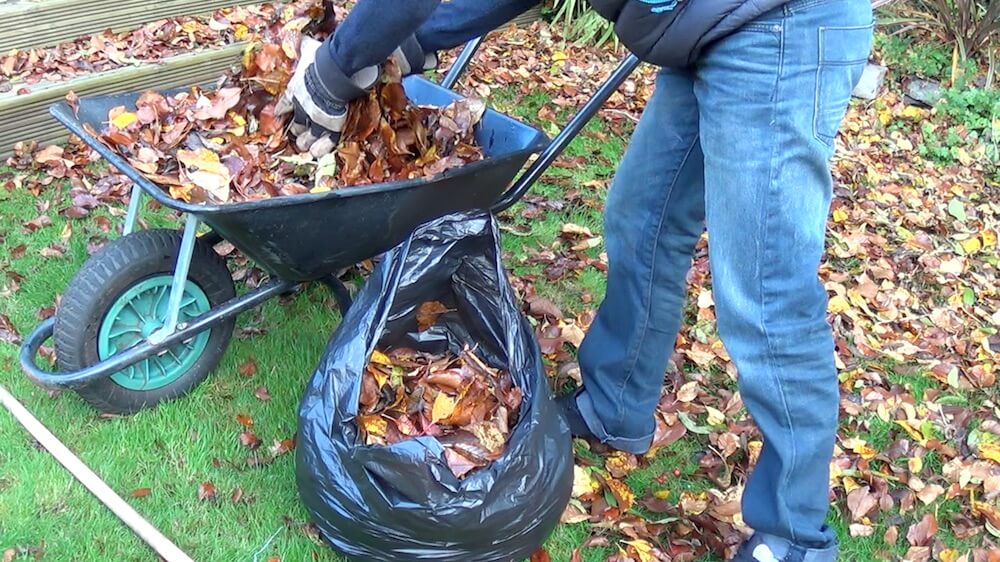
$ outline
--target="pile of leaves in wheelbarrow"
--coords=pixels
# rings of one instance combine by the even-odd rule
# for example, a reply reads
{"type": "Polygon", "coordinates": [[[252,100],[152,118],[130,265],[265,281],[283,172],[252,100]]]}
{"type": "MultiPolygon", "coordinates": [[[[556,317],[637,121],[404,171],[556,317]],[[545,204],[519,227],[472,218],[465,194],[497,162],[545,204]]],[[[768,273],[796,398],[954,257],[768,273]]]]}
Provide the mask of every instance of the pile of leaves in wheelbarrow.
{"type": "MultiPolygon", "coordinates": [[[[471,471],[486,466],[503,455],[510,431],[515,425],[523,398],[523,392],[516,387],[510,373],[489,367],[472,349],[465,348],[460,355],[434,355],[398,347],[386,353],[375,350],[363,377],[359,403],[358,425],[365,445],[389,445],[422,436],[436,437],[445,450],[446,462],[456,477],[462,478],[471,471]]],[[[427,302],[418,310],[418,320],[425,324],[447,310],[441,303],[427,302]]]]}
{"type": "Polygon", "coordinates": [[[173,198],[195,203],[219,203],[248,201],[431,176],[484,158],[474,139],[474,128],[485,112],[484,101],[466,98],[443,108],[416,106],[407,98],[398,68],[390,61],[385,62],[382,81],[367,96],[351,103],[340,145],[334,153],[316,160],[308,152],[299,153],[287,131],[289,116],[275,116],[275,107],[294,70],[304,29],[316,26],[309,13],[283,24],[267,29],[245,50],[241,67],[225,75],[210,92],[196,87],[171,95],[148,91],[138,98],[135,108],[115,107],[108,114],[108,125],[97,136],[127,159],[129,163],[154,182],[166,188],[173,198]]]}

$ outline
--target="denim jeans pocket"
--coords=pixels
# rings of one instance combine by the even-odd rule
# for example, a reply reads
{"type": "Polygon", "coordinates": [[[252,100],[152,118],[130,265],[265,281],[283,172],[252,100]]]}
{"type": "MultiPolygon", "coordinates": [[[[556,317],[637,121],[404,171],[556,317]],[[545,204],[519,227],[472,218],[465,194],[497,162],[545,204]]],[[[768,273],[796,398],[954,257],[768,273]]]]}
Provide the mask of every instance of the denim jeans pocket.
{"type": "Polygon", "coordinates": [[[870,53],[874,25],[842,27],[819,27],[819,62],[817,70],[814,115],[814,136],[829,147],[833,147],[835,138],[845,116],[853,90],[860,79],[870,53]]]}

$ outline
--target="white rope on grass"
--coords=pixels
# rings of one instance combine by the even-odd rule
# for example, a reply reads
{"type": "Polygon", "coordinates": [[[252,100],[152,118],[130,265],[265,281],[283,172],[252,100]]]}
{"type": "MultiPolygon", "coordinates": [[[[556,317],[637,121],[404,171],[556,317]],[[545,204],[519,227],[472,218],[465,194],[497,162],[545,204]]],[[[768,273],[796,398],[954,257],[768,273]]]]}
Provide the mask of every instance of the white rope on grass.
{"type": "Polygon", "coordinates": [[[70,473],[157,553],[167,562],[193,562],[193,560],[145,519],[76,456],[0,384],[0,402],[27,431],[70,473]]]}

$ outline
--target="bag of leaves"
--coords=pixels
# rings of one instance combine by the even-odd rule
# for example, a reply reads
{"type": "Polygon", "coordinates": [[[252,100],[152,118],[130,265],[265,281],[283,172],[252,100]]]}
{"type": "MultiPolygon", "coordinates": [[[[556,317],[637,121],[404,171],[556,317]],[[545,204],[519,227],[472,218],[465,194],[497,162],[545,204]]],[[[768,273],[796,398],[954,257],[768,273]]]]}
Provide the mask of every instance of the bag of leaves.
{"type": "Polygon", "coordinates": [[[571,496],[573,461],[568,427],[551,399],[537,343],[517,305],[502,265],[498,225],[490,213],[456,213],[427,223],[383,257],[333,337],[308,386],[300,408],[296,468],[300,496],[323,536],[336,550],[362,561],[405,561],[506,562],[526,560],[555,528],[571,496]]]}

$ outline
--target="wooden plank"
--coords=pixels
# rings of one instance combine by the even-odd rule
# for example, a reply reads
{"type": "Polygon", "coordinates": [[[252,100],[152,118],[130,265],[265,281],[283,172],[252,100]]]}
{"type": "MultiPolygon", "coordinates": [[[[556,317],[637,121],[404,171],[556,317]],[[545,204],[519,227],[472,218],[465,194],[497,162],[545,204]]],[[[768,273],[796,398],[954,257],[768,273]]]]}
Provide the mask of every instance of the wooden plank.
{"type": "Polygon", "coordinates": [[[152,21],[182,15],[208,14],[220,8],[259,3],[259,0],[0,0],[0,53],[6,53],[13,49],[49,46],[109,29],[120,31],[137,28],[152,21]]]}
{"type": "Polygon", "coordinates": [[[64,127],[47,114],[49,107],[64,98],[69,91],[75,91],[79,96],[116,93],[154,89],[166,89],[216,81],[232,64],[238,63],[244,44],[235,44],[225,48],[171,57],[159,63],[123,68],[66,81],[32,86],[34,90],[28,94],[18,96],[12,92],[0,95],[0,158],[7,158],[16,142],[34,140],[44,144],[64,140],[68,135],[64,127]]]}
{"type": "Polygon", "coordinates": [[[537,21],[542,19],[542,5],[537,5],[511,21],[510,25],[517,26],[526,26],[537,21]]]}

